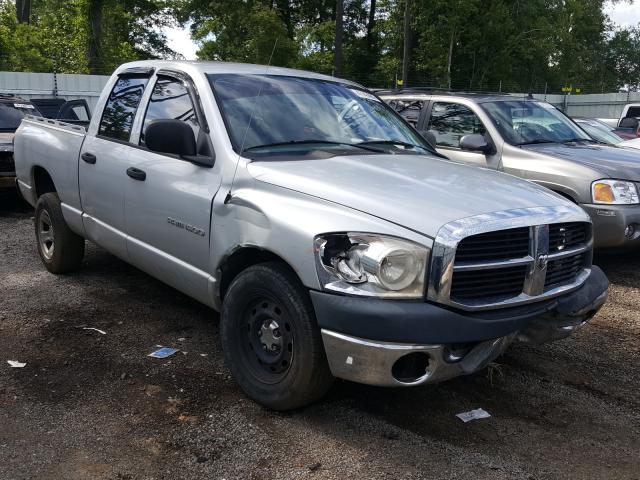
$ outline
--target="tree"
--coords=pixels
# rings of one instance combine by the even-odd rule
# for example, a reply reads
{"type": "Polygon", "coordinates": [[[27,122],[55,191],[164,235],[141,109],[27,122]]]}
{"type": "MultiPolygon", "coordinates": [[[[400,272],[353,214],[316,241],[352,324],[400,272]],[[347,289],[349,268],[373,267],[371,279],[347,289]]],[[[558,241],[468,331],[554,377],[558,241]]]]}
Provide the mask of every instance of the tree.
{"type": "Polygon", "coordinates": [[[29,23],[31,15],[31,0],[16,0],[16,18],[18,23],[29,23]]]}

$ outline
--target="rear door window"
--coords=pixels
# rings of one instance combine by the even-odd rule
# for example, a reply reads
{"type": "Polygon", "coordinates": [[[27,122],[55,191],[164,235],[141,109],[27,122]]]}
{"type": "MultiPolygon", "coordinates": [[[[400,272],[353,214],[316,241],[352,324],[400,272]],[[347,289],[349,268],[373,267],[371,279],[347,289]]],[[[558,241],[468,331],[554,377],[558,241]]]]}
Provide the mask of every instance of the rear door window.
{"type": "Polygon", "coordinates": [[[434,102],[427,130],[434,135],[437,146],[446,147],[459,148],[460,139],[465,135],[474,134],[485,134],[486,130],[482,122],[471,109],[463,105],[455,103],[434,102]]]}
{"type": "Polygon", "coordinates": [[[106,103],[99,127],[99,135],[105,137],[123,141],[129,141],[131,133],[133,122],[145,88],[148,82],[148,77],[126,77],[118,79],[106,103]]]}

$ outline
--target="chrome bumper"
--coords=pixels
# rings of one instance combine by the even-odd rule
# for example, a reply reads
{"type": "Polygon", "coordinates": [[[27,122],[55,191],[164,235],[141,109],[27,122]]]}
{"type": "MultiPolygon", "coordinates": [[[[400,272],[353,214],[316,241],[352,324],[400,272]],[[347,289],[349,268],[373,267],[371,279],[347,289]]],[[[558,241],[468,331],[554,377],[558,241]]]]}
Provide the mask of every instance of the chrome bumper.
{"type": "Polygon", "coordinates": [[[463,358],[456,358],[446,345],[410,345],[366,340],[322,329],[323,342],[332,374],[336,377],[364,384],[393,387],[418,385],[438,382],[458,376],[473,373],[481,369],[501,354],[514,339],[516,334],[476,344],[463,358]],[[424,373],[413,378],[397,378],[394,374],[394,365],[404,357],[413,354],[424,356],[425,364],[424,373]]]}
{"type": "Polygon", "coordinates": [[[565,312],[560,315],[556,312],[541,316],[521,330],[496,339],[479,342],[466,348],[463,353],[452,351],[449,345],[444,344],[432,345],[420,345],[368,340],[335,332],[325,329],[321,330],[325,351],[332,374],[336,377],[364,384],[392,387],[413,386],[438,382],[459,376],[477,372],[494,360],[515,340],[537,344],[566,338],[588,322],[597,312],[607,299],[606,289],[586,306],[576,311],[565,312]],[[411,367],[412,375],[398,375],[400,362],[411,367]]]}

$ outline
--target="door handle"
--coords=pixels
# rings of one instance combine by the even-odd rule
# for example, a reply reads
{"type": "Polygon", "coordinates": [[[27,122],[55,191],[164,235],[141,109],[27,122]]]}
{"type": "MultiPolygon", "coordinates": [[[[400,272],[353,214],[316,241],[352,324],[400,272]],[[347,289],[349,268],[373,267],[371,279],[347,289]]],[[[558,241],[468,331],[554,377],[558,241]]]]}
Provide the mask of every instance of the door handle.
{"type": "Polygon", "coordinates": [[[81,156],[82,159],[87,163],[91,164],[95,164],[96,163],[97,157],[93,154],[88,152],[84,152],[81,156]]]}
{"type": "Polygon", "coordinates": [[[135,168],[131,167],[126,170],[127,175],[135,180],[141,181],[145,181],[146,179],[146,173],[142,170],[135,168]]]}

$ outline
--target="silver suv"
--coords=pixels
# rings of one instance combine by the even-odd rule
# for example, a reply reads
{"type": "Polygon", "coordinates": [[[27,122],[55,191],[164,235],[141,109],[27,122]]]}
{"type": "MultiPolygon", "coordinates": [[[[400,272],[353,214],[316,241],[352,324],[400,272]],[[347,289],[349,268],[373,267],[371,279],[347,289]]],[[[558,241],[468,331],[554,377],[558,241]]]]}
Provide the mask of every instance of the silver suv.
{"type": "Polygon", "coordinates": [[[430,141],[440,153],[452,160],[510,173],[544,186],[580,205],[589,213],[593,222],[595,247],[640,246],[640,202],[638,188],[640,180],[640,153],[597,142],[572,120],[548,103],[518,96],[441,92],[418,90],[396,91],[377,91],[378,95],[389,104],[430,141]]]}

